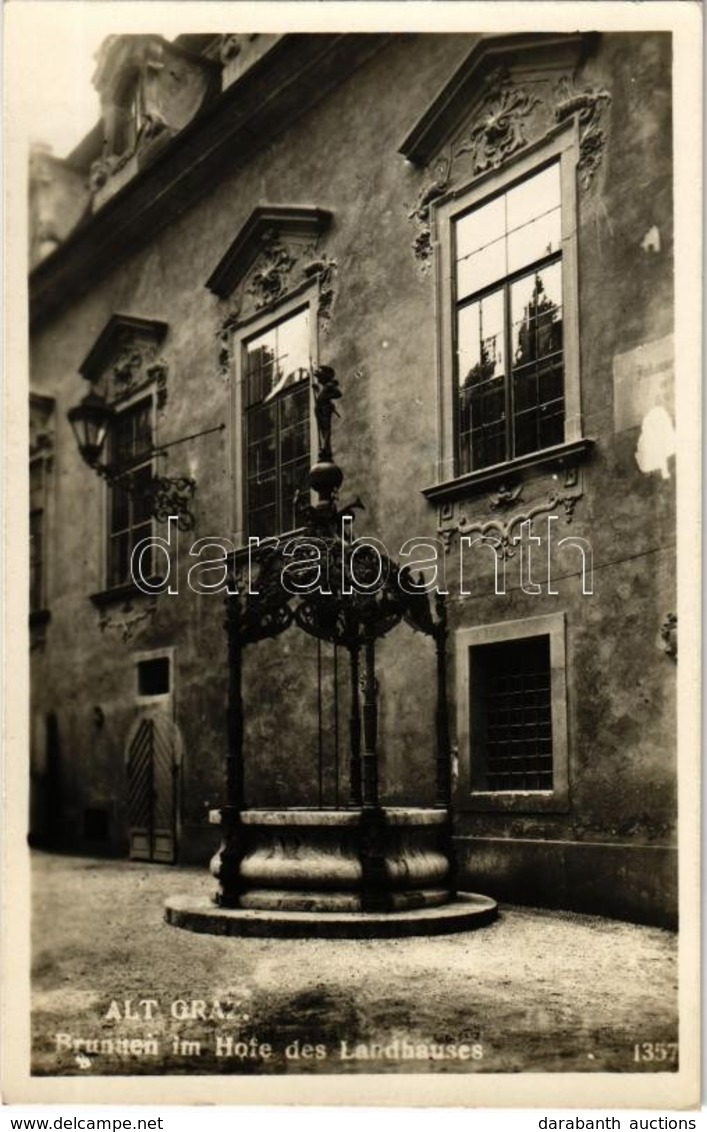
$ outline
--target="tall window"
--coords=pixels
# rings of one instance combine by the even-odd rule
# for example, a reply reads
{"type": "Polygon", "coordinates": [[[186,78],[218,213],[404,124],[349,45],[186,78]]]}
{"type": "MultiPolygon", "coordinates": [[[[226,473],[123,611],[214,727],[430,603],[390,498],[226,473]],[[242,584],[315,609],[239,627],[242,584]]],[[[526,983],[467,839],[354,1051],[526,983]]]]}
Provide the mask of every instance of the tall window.
{"type": "Polygon", "coordinates": [[[46,601],[45,596],[45,463],[42,457],[30,462],[30,507],[29,522],[30,544],[30,614],[44,609],[46,601]]]}
{"type": "Polygon", "coordinates": [[[457,466],[459,475],[496,464],[564,442],[565,407],[563,374],[562,223],[560,162],[555,162],[470,209],[454,221],[457,466]]]}
{"type": "Polygon", "coordinates": [[[559,455],[583,456],[592,445],[583,433],[581,408],[577,252],[578,204],[577,192],[578,129],[575,121],[561,124],[542,141],[528,147],[498,168],[447,194],[432,206],[433,232],[437,255],[439,420],[440,440],[436,483],[423,491],[428,499],[440,503],[508,474],[509,464],[519,469],[556,460],[559,455]]]}
{"type": "Polygon", "coordinates": [[[245,436],[244,440],[245,504],[248,535],[262,537],[286,532],[298,527],[297,498],[307,491],[310,462],[310,373],[311,369],[309,309],[304,307],[243,342],[245,436]]]}
{"type": "MultiPolygon", "coordinates": [[[[125,467],[125,473],[111,488],[109,494],[108,586],[112,588],[132,582],[130,567],[132,551],[137,543],[152,534],[149,489],[153,474],[153,464],[149,454],[153,446],[153,410],[151,398],[146,398],[120,411],[115,418],[110,439],[110,461],[125,467]]],[[[149,569],[145,563],[143,569],[149,569]]]]}

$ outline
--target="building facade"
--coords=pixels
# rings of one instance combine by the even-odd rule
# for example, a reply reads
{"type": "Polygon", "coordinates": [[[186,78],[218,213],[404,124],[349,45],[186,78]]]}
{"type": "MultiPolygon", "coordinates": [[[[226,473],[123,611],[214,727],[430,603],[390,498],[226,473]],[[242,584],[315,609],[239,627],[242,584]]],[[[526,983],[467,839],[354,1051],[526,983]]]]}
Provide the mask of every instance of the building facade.
{"type": "MultiPolygon", "coordinates": [[[[670,925],[676,923],[676,677],[671,94],[671,39],[666,33],[458,35],[367,34],[112,36],[102,47],[94,80],[102,104],[99,124],[66,160],[37,148],[30,173],[31,833],[37,844],[165,862],[206,862],[219,841],[208,815],[223,802],[228,666],[224,629],[225,562],[246,562],[248,542],[297,531],[317,442],[311,390],[315,366],[333,365],[342,392],[333,426],[337,461],[346,473],[341,501],[361,497],[355,534],[382,540],[391,555],[447,594],[449,715],[455,750],[454,840],[460,885],[506,900],[670,925]],[[111,408],[102,477],[81,458],[67,414],[91,391],[111,408]]],[[[246,656],[246,795],[251,806],[345,806],[347,685],[338,650],[289,631],[246,656]]],[[[434,652],[428,639],[399,629],[379,649],[377,692],[383,799],[394,806],[434,804],[434,652]]]]}

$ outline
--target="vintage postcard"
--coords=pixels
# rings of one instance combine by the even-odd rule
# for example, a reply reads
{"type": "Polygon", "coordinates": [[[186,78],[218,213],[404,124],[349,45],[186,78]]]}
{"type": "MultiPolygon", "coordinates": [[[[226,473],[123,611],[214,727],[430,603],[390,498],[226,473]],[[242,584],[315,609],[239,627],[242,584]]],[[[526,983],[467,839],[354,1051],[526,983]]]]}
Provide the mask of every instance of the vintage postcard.
{"type": "MultiPolygon", "coordinates": [[[[699,1106],[699,738],[702,13],[694,3],[15,3],[5,5],[7,270],[5,647],[4,1096],[11,1103],[220,1103],[689,1108],[699,1106]]],[[[689,1113],[664,1127],[695,1128],[689,1113]]]]}

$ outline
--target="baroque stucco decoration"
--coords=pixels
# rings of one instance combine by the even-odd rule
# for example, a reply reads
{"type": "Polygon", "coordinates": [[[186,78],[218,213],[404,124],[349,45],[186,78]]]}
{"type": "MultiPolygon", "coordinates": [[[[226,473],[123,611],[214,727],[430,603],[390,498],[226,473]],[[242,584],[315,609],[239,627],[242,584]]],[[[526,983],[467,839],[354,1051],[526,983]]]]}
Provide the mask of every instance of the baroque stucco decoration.
{"type": "Polygon", "coordinates": [[[115,633],[125,644],[129,643],[145,629],[152,625],[157,611],[157,602],[155,597],[150,597],[149,601],[141,603],[142,608],[136,608],[131,600],[125,602],[118,613],[110,613],[106,609],[102,610],[98,624],[102,633],[115,633]]]}
{"type": "Polygon", "coordinates": [[[579,184],[584,192],[589,191],[599,167],[608,141],[608,131],[603,120],[612,95],[601,86],[578,86],[576,76],[582,53],[588,51],[592,36],[524,34],[504,37],[482,37],[470,55],[404,141],[399,150],[417,167],[428,172],[414,205],[405,204],[408,218],[417,229],[411,246],[422,275],[429,273],[433,248],[431,207],[435,200],[498,168],[530,145],[541,141],[553,129],[574,116],[578,123],[580,155],[578,165],[579,184]]]}
{"type": "Polygon", "coordinates": [[[110,403],[117,404],[144,388],[154,388],[157,407],[163,410],[167,401],[169,366],[160,349],[167,330],[167,323],[117,314],[111,318],[79,369],[82,376],[92,384],[101,387],[103,394],[110,403]]]}
{"type": "Polygon", "coordinates": [[[678,653],[678,618],[676,614],[672,613],[668,613],[665,621],[661,627],[660,634],[665,652],[672,660],[677,661],[678,653]]]}
{"type": "Polygon", "coordinates": [[[320,210],[304,208],[275,207],[255,209],[207,281],[206,286],[221,300],[229,304],[217,331],[219,345],[218,366],[220,376],[227,378],[230,372],[231,353],[230,348],[231,331],[250,316],[275,307],[277,303],[311,280],[318,283],[317,312],[320,328],[324,334],[329,330],[336,293],[337,260],[323,253],[319,245],[321,236],[331,221],[330,213],[320,210]]]}
{"type": "Polygon", "coordinates": [[[431,207],[434,201],[445,194],[449,185],[452,162],[451,152],[449,156],[440,157],[436,163],[433,175],[420,189],[416,203],[411,206],[406,204],[408,219],[415,222],[417,232],[412,244],[414,254],[419,263],[424,274],[431,267],[432,253],[431,220],[431,207]]]}
{"type": "Polygon", "coordinates": [[[557,100],[555,111],[555,118],[559,124],[575,113],[578,118],[580,134],[580,157],[578,165],[578,172],[580,184],[584,190],[588,189],[600,164],[606,141],[606,135],[601,123],[604,109],[611,101],[611,95],[605,89],[588,87],[580,91],[575,88],[573,79],[564,75],[558,82],[555,93],[557,100]]]}
{"type": "Polygon", "coordinates": [[[464,142],[456,148],[456,156],[470,152],[473,175],[499,167],[506,158],[525,145],[524,120],[542,100],[523,87],[514,84],[508,71],[499,67],[489,75],[485,82],[486,92],[481,107],[476,116],[476,122],[464,142]]]}
{"type": "MultiPolygon", "coordinates": [[[[523,525],[542,515],[563,512],[566,524],[572,523],[575,507],[584,494],[579,469],[571,468],[566,471],[563,484],[553,487],[520,510],[505,519],[501,518],[470,517],[463,505],[451,503],[441,506],[438,533],[448,554],[451,550],[454,537],[477,535],[494,541],[504,559],[511,559],[516,553],[514,540],[523,525]]],[[[522,485],[514,489],[501,487],[489,501],[489,510],[510,509],[515,502],[522,502],[522,485]]]]}

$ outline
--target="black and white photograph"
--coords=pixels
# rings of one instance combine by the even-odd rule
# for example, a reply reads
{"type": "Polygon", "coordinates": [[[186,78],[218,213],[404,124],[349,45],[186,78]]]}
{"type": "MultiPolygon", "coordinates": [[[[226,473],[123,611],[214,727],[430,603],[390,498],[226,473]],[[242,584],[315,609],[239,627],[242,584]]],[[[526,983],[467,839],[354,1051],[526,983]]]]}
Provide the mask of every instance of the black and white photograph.
{"type": "Polygon", "coordinates": [[[295,1103],[699,1107],[699,800],[701,11],[693,4],[309,4],[55,3],[7,5],[8,362],[6,388],[8,534],[5,581],[7,833],[3,885],[9,916],[4,959],[7,1099],[27,1103],[295,1103]]]}

